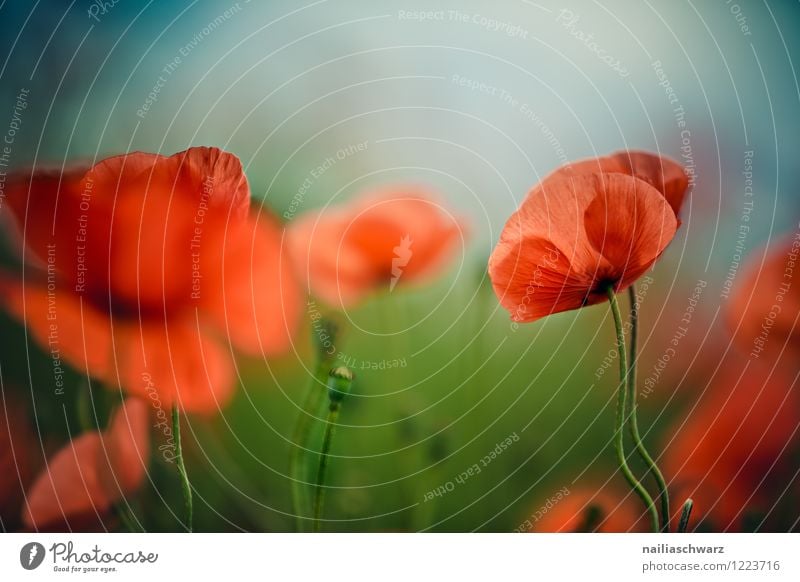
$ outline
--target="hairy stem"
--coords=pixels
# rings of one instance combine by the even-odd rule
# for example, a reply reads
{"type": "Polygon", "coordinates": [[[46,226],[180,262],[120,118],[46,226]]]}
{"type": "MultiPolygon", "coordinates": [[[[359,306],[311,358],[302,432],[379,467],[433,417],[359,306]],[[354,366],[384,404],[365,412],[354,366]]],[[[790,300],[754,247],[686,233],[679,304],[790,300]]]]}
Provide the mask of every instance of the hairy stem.
{"type": "Polygon", "coordinates": [[[638,308],[635,285],[631,285],[629,289],[631,331],[630,352],[630,358],[628,372],[628,427],[637,452],[648,468],[657,484],[661,508],[661,531],[668,532],[670,519],[670,505],[667,485],[662,473],[656,463],[647,450],[640,435],[637,421],[636,382],[638,327],[638,308]]]}
{"type": "Polygon", "coordinates": [[[617,349],[619,354],[620,370],[620,384],[618,395],[614,441],[619,467],[630,486],[642,500],[650,516],[652,532],[659,532],[659,516],[652,498],[647,491],[634,475],[628,465],[624,449],[624,432],[627,386],[629,378],[622,318],[616,296],[613,287],[609,285],[607,292],[613,315],[615,325],[617,349]]]}
{"type": "Polygon", "coordinates": [[[329,455],[332,442],[339,413],[340,407],[339,402],[331,402],[324,434],[316,480],[316,490],[314,504],[314,532],[319,532],[321,528],[321,520],[323,511],[325,494],[325,482],[327,470],[329,463],[329,455]]]}

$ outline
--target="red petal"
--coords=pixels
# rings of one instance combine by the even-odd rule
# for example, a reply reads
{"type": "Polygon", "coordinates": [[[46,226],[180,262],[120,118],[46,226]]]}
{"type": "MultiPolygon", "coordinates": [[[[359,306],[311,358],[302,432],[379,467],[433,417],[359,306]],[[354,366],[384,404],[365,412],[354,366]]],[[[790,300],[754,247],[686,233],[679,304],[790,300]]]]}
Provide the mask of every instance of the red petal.
{"type": "Polygon", "coordinates": [[[533,190],[504,227],[500,240],[489,261],[489,272],[496,293],[516,321],[532,321],[546,315],[604,301],[607,295],[598,287],[602,283],[613,284],[619,290],[628,286],[651,266],[673,237],[677,226],[676,218],[663,196],[643,181],[621,174],[589,174],[559,179],[549,179],[533,190]]]}
{"type": "Polygon", "coordinates": [[[304,273],[314,294],[332,305],[351,306],[382,287],[390,291],[395,284],[418,281],[438,271],[450,257],[463,230],[457,220],[445,213],[429,194],[416,188],[389,189],[339,209],[304,216],[290,225],[289,241],[296,261],[305,266],[304,273]]]}
{"type": "Polygon", "coordinates": [[[640,180],[621,174],[600,175],[575,178],[574,187],[594,190],[596,195],[585,211],[585,226],[588,239],[598,253],[605,257],[614,269],[613,279],[620,281],[619,289],[623,289],[642,275],[662,253],[674,236],[677,229],[677,220],[663,197],[652,187],[640,180]]]}
{"type": "Polygon", "coordinates": [[[657,189],[667,200],[676,215],[681,209],[689,183],[688,176],[681,165],[667,157],[641,151],[621,151],[605,157],[594,158],[571,163],[553,172],[546,180],[563,178],[594,173],[621,173],[641,179],[657,189]]]}
{"type": "Polygon", "coordinates": [[[131,394],[150,399],[153,405],[168,410],[175,401],[189,412],[209,413],[218,412],[231,398],[234,386],[234,375],[231,355],[216,342],[197,329],[196,321],[188,319],[165,322],[150,321],[138,327],[130,325],[117,329],[117,344],[120,380],[124,388],[131,394]]]}
{"type": "Polygon", "coordinates": [[[271,217],[263,214],[257,218],[252,219],[243,227],[230,232],[224,248],[221,285],[213,286],[200,281],[196,291],[211,316],[238,349],[252,355],[260,354],[273,355],[286,352],[290,347],[293,334],[297,328],[301,312],[299,292],[288,257],[283,254],[280,225],[271,217]]]}
{"type": "Polygon", "coordinates": [[[29,284],[24,288],[18,281],[3,281],[0,290],[7,310],[24,324],[40,346],[54,357],[61,358],[75,369],[101,379],[108,378],[111,370],[112,342],[110,320],[106,315],[97,310],[87,300],[82,303],[79,297],[68,290],[55,289],[51,294],[45,287],[29,284]]]}
{"type": "Polygon", "coordinates": [[[92,512],[103,513],[111,507],[112,502],[101,485],[98,469],[97,460],[101,450],[101,440],[98,433],[92,432],[77,437],[57,453],[50,461],[47,468],[36,480],[30,490],[27,499],[27,507],[23,514],[23,521],[28,528],[46,529],[49,524],[68,520],[70,516],[92,512]]]}
{"type": "Polygon", "coordinates": [[[102,440],[102,446],[98,460],[101,482],[109,498],[115,500],[134,492],[144,481],[149,460],[150,447],[149,428],[150,430],[148,405],[145,401],[135,398],[128,398],[122,406],[114,412],[102,440]]]}
{"type": "MultiPolygon", "coordinates": [[[[190,301],[193,279],[194,257],[202,255],[206,264],[215,263],[221,252],[219,245],[227,228],[237,228],[246,218],[249,206],[249,188],[238,158],[215,148],[197,147],[156,161],[148,171],[144,171],[121,188],[115,217],[112,244],[112,293],[119,306],[135,311],[161,312],[190,301]]],[[[205,270],[206,277],[220,276],[205,270]]]]}
{"type": "Polygon", "coordinates": [[[306,281],[313,294],[330,305],[346,307],[351,307],[364,299],[374,288],[375,277],[370,263],[357,247],[342,244],[342,234],[346,226],[345,217],[340,212],[333,212],[326,216],[307,214],[292,222],[289,228],[287,240],[293,261],[299,266],[298,271],[300,278],[306,281]]]}

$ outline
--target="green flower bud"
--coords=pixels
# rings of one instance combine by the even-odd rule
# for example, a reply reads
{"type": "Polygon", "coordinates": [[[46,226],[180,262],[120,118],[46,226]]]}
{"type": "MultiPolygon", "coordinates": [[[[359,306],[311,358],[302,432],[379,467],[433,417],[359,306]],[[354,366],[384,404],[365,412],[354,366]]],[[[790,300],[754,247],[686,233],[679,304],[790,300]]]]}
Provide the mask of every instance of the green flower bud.
{"type": "Polygon", "coordinates": [[[330,371],[327,384],[328,390],[328,395],[331,403],[339,404],[350,391],[354,376],[351,370],[343,366],[334,368],[330,371]]]}

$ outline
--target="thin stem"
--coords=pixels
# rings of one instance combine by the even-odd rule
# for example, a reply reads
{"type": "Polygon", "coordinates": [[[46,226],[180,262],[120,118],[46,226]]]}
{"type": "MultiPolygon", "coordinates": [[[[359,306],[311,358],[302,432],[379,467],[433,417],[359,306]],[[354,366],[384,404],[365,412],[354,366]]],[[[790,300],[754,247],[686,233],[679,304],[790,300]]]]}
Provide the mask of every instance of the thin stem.
{"type": "Polygon", "coordinates": [[[321,521],[324,505],[325,489],[325,481],[329,459],[329,454],[339,414],[340,406],[339,402],[331,401],[324,434],[316,480],[316,490],[314,504],[314,532],[319,532],[321,528],[321,521]]]}
{"type": "Polygon", "coordinates": [[[678,527],[678,533],[684,533],[688,530],[689,521],[693,507],[693,501],[690,497],[684,503],[678,527]]]}
{"type": "Polygon", "coordinates": [[[628,411],[629,415],[628,424],[630,433],[638,454],[647,466],[657,485],[661,507],[661,531],[669,533],[670,511],[670,505],[667,485],[662,473],[646,448],[640,435],[638,426],[636,397],[637,393],[636,386],[637,353],[638,333],[638,308],[635,285],[631,285],[629,289],[631,333],[630,350],[630,359],[628,371],[628,411]]]}
{"type": "Polygon", "coordinates": [[[193,532],[193,507],[192,490],[184,462],[181,440],[180,423],[180,417],[177,404],[174,404],[172,408],[172,427],[175,446],[175,461],[180,475],[186,513],[186,517],[185,526],[188,532],[193,532]]]}
{"type": "Polygon", "coordinates": [[[295,424],[290,455],[289,469],[292,491],[292,505],[298,530],[303,531],[304,519],[309,500],[307,494],[306,479],[303,474],[304,462],[313,422],[319,410],[325,394],[329,360],[320,357],[316,367],[315,373],[308,386],[299,415],[295,424]]]}
{"type": "Polygon", "coordinates": [[[648,492],[636,478],[628,466],[624,450],[624,431],[628,377],[628,368],[626,354],[626,348],[621,315],[619,307],[613,287],[608,285],[607,292],[615,323],[617,349],[619,354],[620,370],[620,383],[618,398],[614,439],[618,463],[623,474],[627,481],[644,503],[650,516],[651,522],[651,528],[653,532],[659,532],[659,516],[654,503],[648,492]]]}

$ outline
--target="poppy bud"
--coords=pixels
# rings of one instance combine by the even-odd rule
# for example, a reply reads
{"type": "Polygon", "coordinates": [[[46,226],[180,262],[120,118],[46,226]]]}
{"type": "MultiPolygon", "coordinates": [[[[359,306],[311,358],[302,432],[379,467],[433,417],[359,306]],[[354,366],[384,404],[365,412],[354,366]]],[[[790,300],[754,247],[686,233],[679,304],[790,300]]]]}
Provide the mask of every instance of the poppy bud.
{"type": "Polygon", "coordinates": [[[354,376],[351,370],[343,366],[334,368],[330,371],[327,384],[328,388],[328,395],[332,406],[339,404],[349,392],[354,376]]]}

